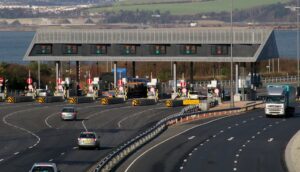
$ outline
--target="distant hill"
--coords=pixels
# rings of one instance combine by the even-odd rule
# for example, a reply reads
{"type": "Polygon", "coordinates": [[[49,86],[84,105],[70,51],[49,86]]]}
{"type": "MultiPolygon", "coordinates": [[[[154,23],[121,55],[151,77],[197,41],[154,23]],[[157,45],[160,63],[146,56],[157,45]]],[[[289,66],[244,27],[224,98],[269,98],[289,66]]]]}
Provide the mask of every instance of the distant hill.
{"type": "Polygon", "coordinates": [[[113,0],[0,0],[0,3],[11,4],[16,4],[33,5],[68,5],[85,4],[99,4],[110,1],[115,1],[113,0]]]}
{"type": "MultiPolygon", "coordinates": [[[[201,13],[220,12],[226,12],[230,11],[231,7],[231,0],[172,0],[123,0],[110,7],[92,8],[89,12],[96,12],[113,11],[115,12],[123,10],[128,11],[138,11],[136,10],[152,11],[169,12],[174,15],[189,15],[201,13]]],[[[292,0],[233,0],[235,10],[241,10],[248,9],[265,5],[269,5],[279,3],[286,3],[292,0]]]]}

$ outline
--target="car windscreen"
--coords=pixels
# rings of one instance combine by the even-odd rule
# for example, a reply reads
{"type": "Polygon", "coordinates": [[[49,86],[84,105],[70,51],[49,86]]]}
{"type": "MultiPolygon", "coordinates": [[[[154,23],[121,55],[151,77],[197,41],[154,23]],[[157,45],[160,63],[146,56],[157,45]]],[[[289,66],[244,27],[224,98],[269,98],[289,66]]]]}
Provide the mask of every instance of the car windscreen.
{"type": "Polygon", "coordinates": [[[266,102],[271,103],[284,103],[285,101],[284,96],[269,96],[266,98],[266,102]]]}
{"type": "Polygon", "coordinates": [[[65,108],[61,111],[64,112],[73,112],[76,111],[72,108],[65,108]]]}
{"type": "Polygon", "coordinates": [[[80,138],[96,138],[95,134],[90,134],[82,133],[81,135],[80,133],[80,138]]]}
{"type": "Polygon", "coordinates": [[[40,167],[34,167],[32,171],[33,172],[54,172],[54,171],[53,167],[42,167],[38,166],[40,167]]]}

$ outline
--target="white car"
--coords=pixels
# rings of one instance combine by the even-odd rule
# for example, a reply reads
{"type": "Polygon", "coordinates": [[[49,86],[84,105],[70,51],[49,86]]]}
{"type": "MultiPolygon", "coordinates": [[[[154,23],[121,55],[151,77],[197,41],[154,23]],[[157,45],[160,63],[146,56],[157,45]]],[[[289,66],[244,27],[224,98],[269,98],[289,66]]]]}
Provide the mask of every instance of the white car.
{"type": "Polygon", "coordinates": [[[29,172],[60,172],[60,169],[59,171],[55,163],[41,162],[43,163],[36,163],[34,164],[29,172]]]}
{"type": "Polygon", "coordinates": [[[100,136],[99,138],[95,132],[81,132],[79,137],[78,138],[78,147],[81,148],[95,148],[100,149],[100,136]]]}

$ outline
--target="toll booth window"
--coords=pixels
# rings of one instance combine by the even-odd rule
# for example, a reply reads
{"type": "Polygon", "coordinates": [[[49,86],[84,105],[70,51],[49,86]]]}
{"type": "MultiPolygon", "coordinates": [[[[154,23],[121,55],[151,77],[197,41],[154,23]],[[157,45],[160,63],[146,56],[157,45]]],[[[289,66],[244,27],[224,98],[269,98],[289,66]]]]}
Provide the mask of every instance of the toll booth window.
{"type": "Polygon", "coordinates": [[[107,45],[92,45],[91,48],[91,54],[100,55],[108,54],[107,53],[107,45]]]}
{"type": "Polygon", "coordinates": [[[151,54],[154,55],[165,55],[166,53],[166,45],[153,45],[151,49],[151,54]]]}
{"type": "Polygon", "coordinates": [[[188,55],[192,55],[197,53],[197,49],[196,45],[182,45],[181,48],[181,54],[188,55]]]}
{"type": "Polygon", "coordinates": [[[212,45],[211,48],[211,54],[214,55],[229,55],[228,48],[230,46],[226,45],[212,45]]]}
{"type": "Polygon", "coordinates": [[[35,54],[39,55],[43,55],[43,54],[47,55],[52,54],[52,45],[50,44],[38,44],[34,46],[34,50],[35,54]]]}
{"type": "Polygon", "coordinates": [[[63,54],[78,54],[78,49],[79,45],[74,45],[70,44],[68,45],[64,45],[63,48],[63,54]]]}
{"type": "Polygon", "coordinates": [[[123,45],[122,50],[122,54],[125,55],[135,55],[136,53],[136,45],[123,45]]]}

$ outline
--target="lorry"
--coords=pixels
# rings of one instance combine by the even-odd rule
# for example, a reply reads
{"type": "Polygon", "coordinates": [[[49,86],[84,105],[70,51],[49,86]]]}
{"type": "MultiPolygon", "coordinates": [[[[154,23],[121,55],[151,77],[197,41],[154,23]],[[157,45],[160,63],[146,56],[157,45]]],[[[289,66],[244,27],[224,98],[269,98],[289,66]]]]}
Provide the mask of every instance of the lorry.
{"type": "Polygon", "coordinates": [[[266,117],[275,116],[289,116],[294,114],[296,102],[296,88],[291,85],[285,84],[281,85],[277,85],[273,84],[275,85],[268,85],[267,88],[267,93],[265,105],[265,111],[266,117]]]}

